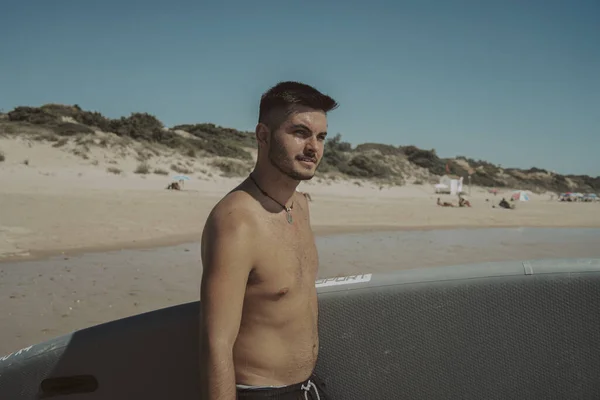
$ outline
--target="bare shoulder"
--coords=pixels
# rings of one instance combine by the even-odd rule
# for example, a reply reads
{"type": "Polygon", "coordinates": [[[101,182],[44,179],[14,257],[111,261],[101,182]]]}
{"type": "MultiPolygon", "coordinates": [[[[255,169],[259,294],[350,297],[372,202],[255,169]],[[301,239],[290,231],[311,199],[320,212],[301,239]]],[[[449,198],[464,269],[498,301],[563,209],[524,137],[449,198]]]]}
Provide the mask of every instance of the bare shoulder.
{"type": "Polygon", "coordinates": [[[296,201],[298,201],[305,213],[306,213],[307,217],[310,215],[309,206],[309,202],[307,197],[305,193],[301,191],[296,191],[295,195],[296,201]]]}
{"type": "Polygon", "coordinates": [[[228,227],[230,223],[240,223],[244,224],[249,223],[254,223],[256,207],[251,195],[241,190],[237,190],[229,193],[218,202],[211,211],[207,219],[206,224],[206,228],[228,227]]]}
{"type": "Polygon", "coordinates": [[[228,194],[220,201],[215,206],[211,211],[206,221],[202,236],[202,257],[209,256],[209,252],[219,249],[235,247],[241,253],[250,246],[252,241],[253,235],[258,225],[258,219],[256,211],[256,203],[250,195],[244,191],[240,190],[235,190],[228,194]]]}

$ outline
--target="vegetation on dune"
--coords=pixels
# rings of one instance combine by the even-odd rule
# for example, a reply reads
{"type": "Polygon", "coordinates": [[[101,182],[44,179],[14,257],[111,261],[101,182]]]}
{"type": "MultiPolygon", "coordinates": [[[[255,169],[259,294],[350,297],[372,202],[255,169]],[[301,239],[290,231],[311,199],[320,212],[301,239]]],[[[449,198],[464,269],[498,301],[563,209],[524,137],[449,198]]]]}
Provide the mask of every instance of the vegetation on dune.
{"type": "MultiPolygon", "coordinates": [[[[249,173],[252,157],[248,150],[256,148],[256,142],[253,132],[245,132],[208,123],[178,125],[168,128],[153,115],[138,112],[116,119],[108,118],[97,112],[86,111],[75,105],[46,104],[40,107],[17,107],[1,117],[0,122],[5,127],[4,132],[15,134],[24,133],[33,134],[36,130],[53,133],[56,148],[64,144],[65,137],[94,135],[97,131],[110,132],[124,139],[140,142],[156,143],[178,151],[187,157],[211,157],[209,164],[220,169],[224,176],[241,176],[249,173]]],[[[317,174],[323,176],[368,179],[395,184],[401,184],[412,177],[419,183],[425,181],[434,182],[446,173],[463,177],[467,183],[470,172],[471,184],[487,187],[512,187],[537,191],[549,190],[556,192],[573,191],[600,192],[600,177],[573,175],[565,176],[534,167],[529,169],[505,168],[485,161],[459,156],[452,158],[440,158],[434,149],[430,150],[421,149],[415,146],[398,146],[376,143],[364,143],[354,147],[337,134],[326,141],[324,158],[317,174]]],[[[151,173],[148,165],[140,164],[137,173],[151,173]]]]}
{"type": "Polygon", "coordinates": [[[132,113],[127,117],[122,117],[118,119],[110,119],[97,112],[84,111],[77,105],[69,106],[50,104],[38,108],[32,107],[17,107],[7,114],[9,121],[26,123],[45,127],[50,129],[59,136],[73,136],[79,134],[90,134],[96,131],[112,132],[119,136],[130,138],[134,140],[160,143],[174,149],[196,150],[212,155],[250,160],[251,156],[247,151],[243,150],[240,144],[244,143],[242,132],[231,133],[232,129],[223,129],[212,124],[184,125],[170,129],[165,128],[162,122],[155,117],[147,113],[132,113]],[[174,131],[178,129],[184,130],[183,127],[190,128],[188,132],[195,136],[198,140],[183,137],[174,131]],[[226,137],[215,133],[222,129],[226,132],[226,137]]]}
{"type": "Polygon", "coordinates": [[[253,134],[249,132],[241,132],[234,129],[221,127],[208,123],[189,125],[191,124],[182,125],[178,125],[172,128],[173,131],[181,130],[189,133],[201,141],[202,145],[202,149],[213,155],[245,160],[251,160],[251,155],[243,148],[251,147],[255,147],[255,142],[253,134]]]}

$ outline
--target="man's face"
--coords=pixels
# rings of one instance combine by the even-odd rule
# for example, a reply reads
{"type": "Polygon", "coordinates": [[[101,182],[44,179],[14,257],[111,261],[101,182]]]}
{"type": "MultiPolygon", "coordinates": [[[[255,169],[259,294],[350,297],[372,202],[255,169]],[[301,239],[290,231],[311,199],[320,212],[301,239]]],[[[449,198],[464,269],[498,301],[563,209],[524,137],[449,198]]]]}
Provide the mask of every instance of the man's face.
{"type": "Polygon", "coordinates": [[[314,175],[323,155],[324,144],[327,133],[327,118],[325,112],[304,107],[297,107],[292,114],[287,116],[276,130],[271,132],[268,153],[268,157],[272,165],[284,174],[295,180],[310,180],[314,175]]]}

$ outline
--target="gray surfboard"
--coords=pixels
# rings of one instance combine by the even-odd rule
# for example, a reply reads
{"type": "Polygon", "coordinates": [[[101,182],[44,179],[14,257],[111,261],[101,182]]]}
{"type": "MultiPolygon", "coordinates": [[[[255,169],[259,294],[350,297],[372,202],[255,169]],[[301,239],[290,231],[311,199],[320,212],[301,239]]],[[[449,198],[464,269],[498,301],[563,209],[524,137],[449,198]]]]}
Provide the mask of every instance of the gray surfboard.
{"type": "MultiPolygon", "coordinates": [[[[319,305],[320,352],[316,371],[333,399],[580,399],[600,399],[600,259],[570,259],[562,260],[492,263],[411,270],[382,274],[365,274],[318,280],[319,305]]],[[[19,350],[0,358],[0,400],[39,399],[68,400],[199,399],[198,326],[199,302],[166,308],[99,325],[19,350]]]]}

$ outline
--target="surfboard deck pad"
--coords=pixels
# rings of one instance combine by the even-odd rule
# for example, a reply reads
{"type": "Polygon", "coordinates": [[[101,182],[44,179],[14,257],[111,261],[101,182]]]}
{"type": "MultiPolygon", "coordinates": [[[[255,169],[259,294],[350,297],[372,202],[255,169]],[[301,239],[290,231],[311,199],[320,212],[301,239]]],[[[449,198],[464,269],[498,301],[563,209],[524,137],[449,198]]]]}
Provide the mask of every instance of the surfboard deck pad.
{"type": "MultiPolygon", "coordinates": [[[[333,399],[497,399],[516,398],[539,399],[600,399],[600,259],[575,259],[481,264],[412,270],[383,274],[365,274],[318,280],[320,349],[317,373],[333,399]]],[[[193,302],[106,323],[25,348],[0,358],[0,399],[14,400],[29,399],[99,400],[144,399],[199,399],[198,327],[199,303],[193,302]]]]}

